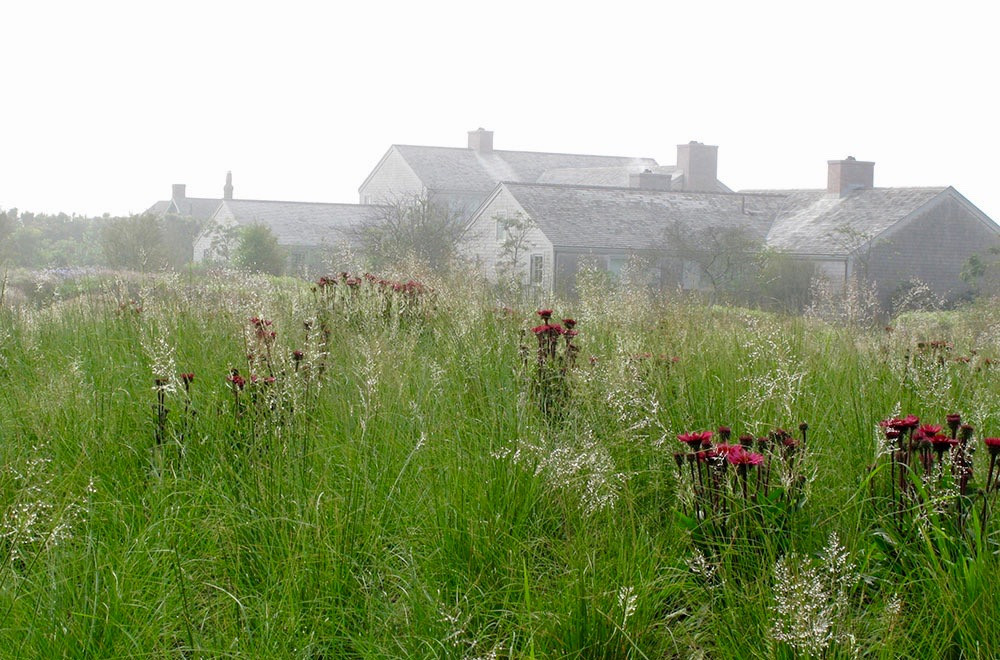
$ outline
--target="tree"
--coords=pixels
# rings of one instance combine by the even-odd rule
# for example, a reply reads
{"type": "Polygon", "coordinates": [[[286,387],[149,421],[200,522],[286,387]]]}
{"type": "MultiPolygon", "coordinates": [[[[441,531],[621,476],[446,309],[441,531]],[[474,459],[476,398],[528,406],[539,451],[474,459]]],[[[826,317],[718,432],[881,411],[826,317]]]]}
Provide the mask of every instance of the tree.
{"type": "Polygon", "coordinates": [[[971,287],[973,294],[978,295],[985,291],[996,291],[1000,278],[1000,259],[996,258],[1000,255],[1000,246],[991,246],[987,251],[987,257],[980,256],[977,252],[973,254],[964,262],[960,277],[971,287]]]}
{"type": "Polygon", "coordinates": [[[142,271],[159,270],[168,266],[164,246],[162,228],[158,219],[150,215],[140,215],[123,218],[116,218],[108,220],[101,230],[101,246],[105,261],[108,266],[142,271]]]}
{"type": "Polygon", "coordinates": [[[466,222],[465,215],[423,197],[416,196],[398,199],[392,203],[377,207],[368,218],[357,227],[355,234],[372,268],[382,268],[400,263],[408,258],[413,258],[434,269],[443,269],[453,260],[457,253],[458,244],[464,233],[466,222]]]}
{"type": "Polygon", "coordinates": [[[519,270],[525,251],[530,247],[529,234],[535,226],[530,218],[521,213],[510,216],[498,215],[493,218],[502,233],[502,239],[500,243],[497,261],[497,274],[500,284],[516,289],[524,283],[525,277],[519,270]]]}
{"type": "Polygon", "coordinates": [[[273,275],[279,275],[283,273],[285,266],[286,255],[270,228],[262,224],[253,224],[238,229],[237,240],[234,251],[233,260],[238,267],[254,272],[261,272],[273,275]]]}
{"type": "Polygon", "coordinates": [[[696,227],[682,221],[675,221],[664,231],[665,251],[672,256],[695,266],[701,279],[715,295],[721,294],[735,296],[744,293],[753,278],[756,268],[755,257],[763,248],[762,242],[743,227],[696,227]]]}
{"type": "Polygon", "coordinates": [[[205,222],[191,217],[170,214],[165,216],[162,222],[162,227],[164,243],[164,255],[171,268],[180,268],[189,263],[193,260],[193,249],[194,241],[204,227],[205,222]]]}
{"type": "Polygon", "coordinates": [[[16,219],[16,208],[13,212],[0,210],[0,262],[5,258],[8,246],[8,238],[13,232],[16,219]]]}

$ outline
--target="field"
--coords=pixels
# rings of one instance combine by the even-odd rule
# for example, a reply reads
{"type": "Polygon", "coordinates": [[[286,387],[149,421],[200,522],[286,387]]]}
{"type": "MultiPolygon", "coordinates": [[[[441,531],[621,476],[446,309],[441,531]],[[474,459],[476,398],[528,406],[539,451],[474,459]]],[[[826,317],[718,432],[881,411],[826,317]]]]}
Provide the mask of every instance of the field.
{"type": "Polygon", "coordinates": [[[552,319],[539,318],[537,306],[501,307],[492,292],[459,275],[422,284],[339,277],[316,283],[227,274],[79,280],[42,303],[0,308],[0,657],[791,658],[795,657],[982,658],[1000,657],[999,520],[991,436],[1000,436],[1000,312],[986,301],[957,312],[905,315],[886,326],[862,327],[720,307],[590,283],[576,302],[551,302],[552,319]],[[906,427],[907,414],[940,429],[906,427]]]}

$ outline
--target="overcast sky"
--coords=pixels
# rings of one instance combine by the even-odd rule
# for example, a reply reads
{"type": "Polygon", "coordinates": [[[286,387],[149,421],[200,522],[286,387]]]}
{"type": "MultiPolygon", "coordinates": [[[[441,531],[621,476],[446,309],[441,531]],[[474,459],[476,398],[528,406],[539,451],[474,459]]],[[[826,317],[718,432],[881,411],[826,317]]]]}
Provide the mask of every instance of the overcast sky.
{"type": "Polygon", "coordinates": [[[392,143],[465,147],[467,132],[481,126],[494,131],[494,148],[648,157],[673,165],[678,143],[696,140],[719,146],[719,178],[732,188],[824,188],[827,160],[852,156],[875,161],[875,186],[952,185],[994,219],[1000,220],[1000,187],[993,162],[999,152],[996,11],[986,2],[665,2],[437,2],[190,2],[22,1],[0,6],[0,208],[93,215],[137,213],[169,195],[171,183],[187,183],[188,196],[221,197],[226,170],[233,171],[236,198],[358,202],[357,188],[392,143]]]}

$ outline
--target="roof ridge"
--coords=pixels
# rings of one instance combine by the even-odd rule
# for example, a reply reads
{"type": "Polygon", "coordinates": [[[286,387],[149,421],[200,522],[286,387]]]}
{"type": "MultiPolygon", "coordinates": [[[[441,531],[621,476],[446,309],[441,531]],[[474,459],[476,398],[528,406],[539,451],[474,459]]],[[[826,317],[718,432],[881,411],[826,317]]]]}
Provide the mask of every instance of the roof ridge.
{"type": "Polygon", "coordinates": [[[745,192],[733,191],[729,192],[719,191],[694,191],[672,190],[660,190],[619,186],[577,184],[561,183],[534,182],[501,181],[496,185],[528,187],[593,190],[598,191],[624,191],[640,193],[648,193],[668,195],[717,196],[729,197],[753,195],[758,196],[783,196],[781,192],[745,192]]]}
{"type": "Polygon", "coordinates": [[[366,204],[342,202],[317,202],[289,200],[278,200],[248,199],[241,198],[235,199],[221,200],[224,202],[242,202],[263,203],[286,204],[316,205],[329,206],[373,207],[381,207],[386,205],[374,204],[366,204]]]}
{"type": "MultiPolygon", "coordinates": [[[[602,154],[575,153],[543,151],[515,150],[493,149],[490,153],[502,153],[532,154],[536,155],[540,154],[558,156],[575,156],[595,158],[614,158],[638,160],[649,160],[657,163],[655,158],[649,157],[625,156],[602,154]]],[[[473,152],[480,153],[473,149],[468,147],[457,147],[426,145],[400,144],[393,144],[392,147],[403,147],[433,149],[444,149],[456,151],[473,152]]]]}

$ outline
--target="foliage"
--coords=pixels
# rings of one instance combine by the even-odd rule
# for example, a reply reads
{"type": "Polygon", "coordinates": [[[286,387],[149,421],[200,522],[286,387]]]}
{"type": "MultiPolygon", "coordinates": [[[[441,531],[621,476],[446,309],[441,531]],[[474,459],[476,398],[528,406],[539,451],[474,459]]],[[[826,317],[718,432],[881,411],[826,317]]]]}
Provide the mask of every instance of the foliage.
{"type": "Polygon", "coordinates": [[[520,348],[525,367],[530,373],[529,388],[532,396],[543,415],[550,420],[558,420],[563,416],[570,402],[572,371],[575,366],[579,347],[573,342],[578,333],[575,320],[571,318],[563,319],[561,324],[551,321],[553,312],[549,308],[537,311],[541,323],[530,329],[537,342],[533,358],[531,349],[524,345],[520,348]]]}
{"type": "Polygon", "coordinates": [[[370,215],[354,232],[372,269],[381,270],[392,267],[412,257],[433,270],[441,271],[447,268],[457,254],[457,246],[465,231],[466,220],[463,214],[426,198],[416,196],[399,199],[375,208],[370,215]]]}
{"type": "MultiPolygon", "coordinates": [[[[1000,388],[992,361],[1000,356],[1000,307],[984,303],[970,311],[907,315],[891,331],[705,304],[685,298],[586,283],[577,302],[557,304],[585,330],[560,416],[545,415],[531,395],[536,308],[496,310],[493,288],[458,271],[415,297],[363,277],[324,286],[251,274],[162,272],[61,281],[48,304],[0,307],[0,648],[24,657],[806,657],[991,657],[1000,645],[999,520],[982,521],[979,495],[960,535],[953,503],[914,534],[894,524],[886,454],[870,472],[874,446],[886,438],[876,421],[914,409],[935,420],[957,410],[986,437],[1000,430],[1000,388]],[[772,506],[755,485],[761,467],[725,467],[728,536],[702,533],[675,458],[677,435],[723,419],[756,438],[767,435],[775,421],[808,419],[807,497],[781,493],[772,506]],[[529,352],[526,370],[518,348],[522,329],[529,352]]],[[[977,439],[972,471],[980,489],[998,477],[985,439],[977,439]]],[[[786,488],[774,464],[768,497],[786,488]]]]}
{"type": "Polygon", "coordinates": [[[492,219],[499,225],[504,237],[500,243],[496,269],[499,284],[513,293],[519,292],[527,280],[529,274],[521,270],[526,250],[532,245],[529,240],[530,232],[535,228],[534,221],[520,212],[512,216],[506,215],[498,215],[492,219]]]}
{"type": "Polygon", "coordinates": [[[286,252],[278,243],[277,239],[268,226],[261,224],[253,224],[239,228],[233,253],[233,262],[236,266],[249,272],[279,275],[285,270],[286,252]]]}
{"type": "Polygon", "coordinates": [[[762,242],[754,237],[745,227],[724,228],[695,226],[690,223],[678,220],[668,226],[663,239],[667,249],[671,255],[696,265],[705,286],[716,295],[739,295],[753,277],[754,257],[763,247],[762,242]]]}
{"type": "Polygon", "coordinates": [[[160,270],[166,267],[168,262],[164,242],[163,231],[160,221],[152,215],[141,215],[125,218],[110,219],[101,229],[101,245],[105,263],[110,267],[131,269],[144,272],[160,270]]]}
{"type": "Polygon", "coordinates": [[[985,257],[977,253],[971,255],[963,265],[961,273],[961,279],[972,287],[975,293],[979,293],[983,291],[995,291],[1000,283],[1000,247],[994,246],[988,248],[985,257]]]}

